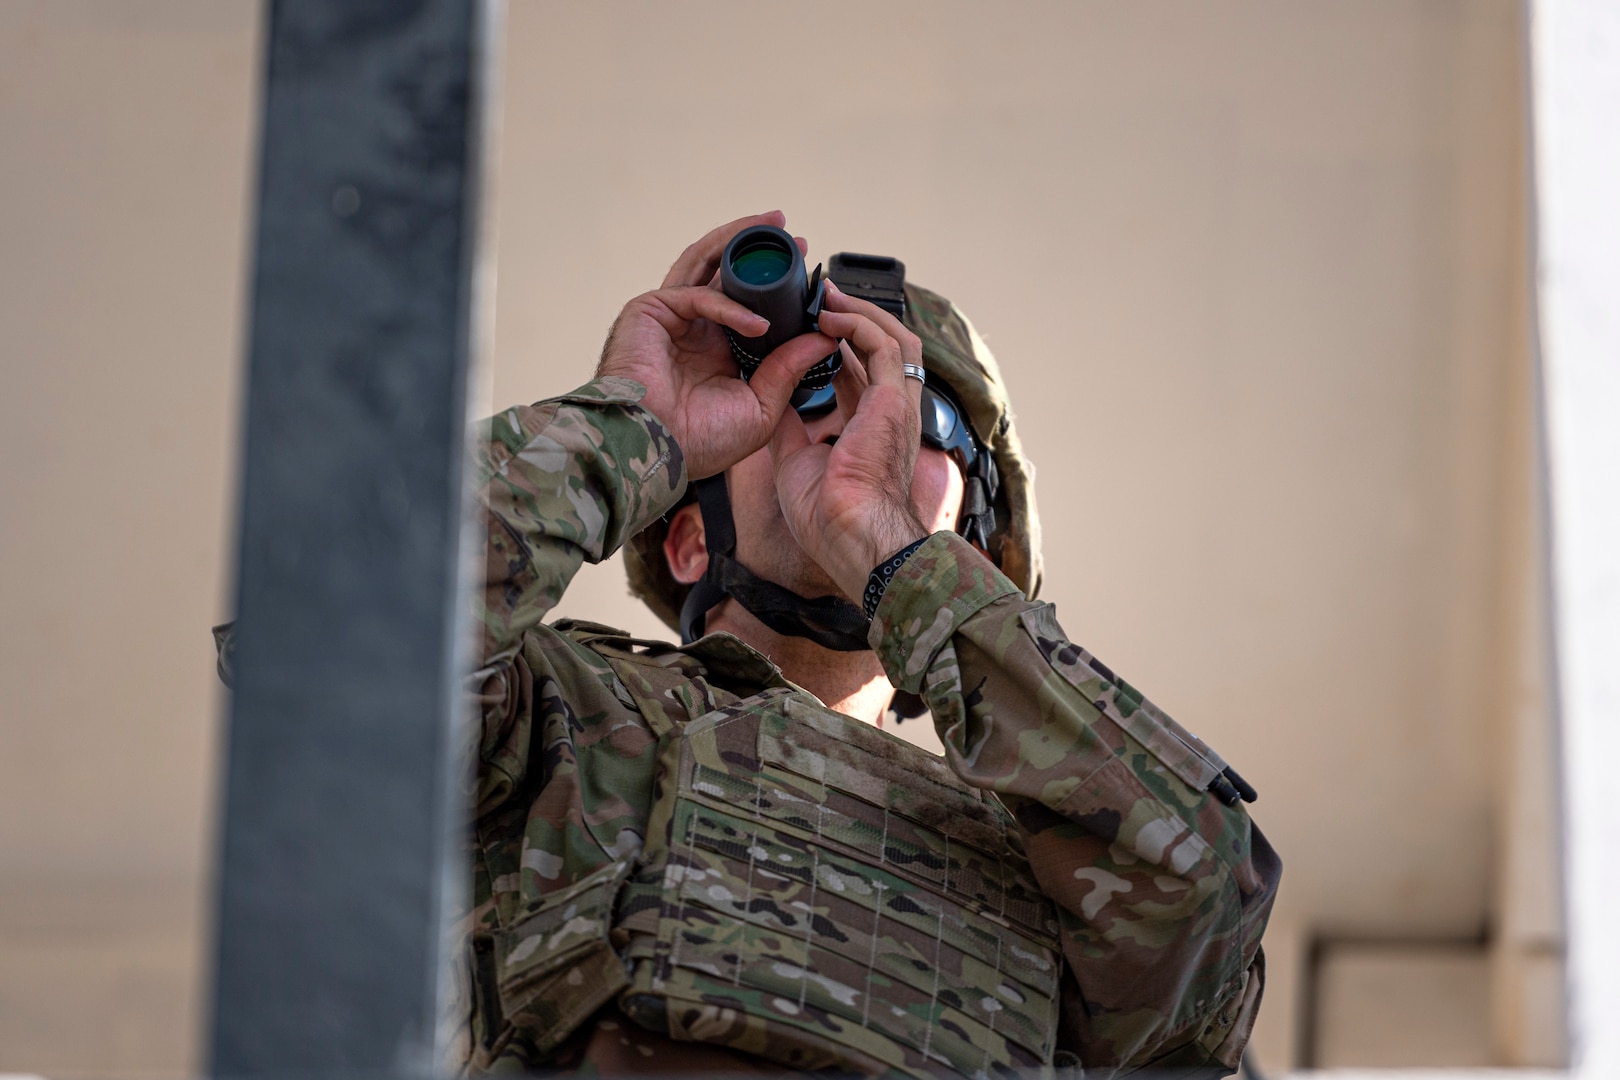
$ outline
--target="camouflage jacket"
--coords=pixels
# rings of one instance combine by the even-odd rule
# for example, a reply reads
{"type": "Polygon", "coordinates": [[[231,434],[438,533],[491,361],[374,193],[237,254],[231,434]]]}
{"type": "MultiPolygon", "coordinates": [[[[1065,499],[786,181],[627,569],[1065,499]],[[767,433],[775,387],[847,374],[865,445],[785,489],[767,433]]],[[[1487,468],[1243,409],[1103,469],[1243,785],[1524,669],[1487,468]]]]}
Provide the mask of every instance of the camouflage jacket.
{"type": "MultiPolygon", "coordinates": [[[[973,787],[994,793],[1016,818],[1035,877],[1058,909],[1065,962],[1059,1045],[1090,1069],[1236,1062],[1253,1023],[1264,978],[1260,941],[1281,871],[1276,857],[1220,776],[1225,763],[1084,650],[1066,640],[1049,605],[1029,601],[977,551],[950,533],[930,537],[896,575],[876,613],[870,640],[895,686],[925,698],[956,774],[973,787]]],[[[592,624],[543,622],[584,560],[601,561],[678,502],[688,484],[681,451],[663,425],[638,404],[645,390],[631,380],[603,378],[561,397],[504,412],[486,423],[473,468],[487,524],[487,574],[480,601],[482,664],[474,678],[481,723],[477,730],[473,908],[463,926],[467,939],[454,1055],[475,1071],[556,1061],[556,1030],[580,1027],[589,1017],[523,1008],[499,981],[496,967],[535,945],[512,937],[531,914],[566,901],[572,927],[612,900],[597,883],[621,878],[646,838],[659,736],[693,713],[693,700],[711,709],[790,682],[766,658],[732,636],[716,633],[686,648],[632,640],[592,624]]],[[[592,1009],[592,982],[610,975],[583,962],[566,977],[592,1009]]]]}

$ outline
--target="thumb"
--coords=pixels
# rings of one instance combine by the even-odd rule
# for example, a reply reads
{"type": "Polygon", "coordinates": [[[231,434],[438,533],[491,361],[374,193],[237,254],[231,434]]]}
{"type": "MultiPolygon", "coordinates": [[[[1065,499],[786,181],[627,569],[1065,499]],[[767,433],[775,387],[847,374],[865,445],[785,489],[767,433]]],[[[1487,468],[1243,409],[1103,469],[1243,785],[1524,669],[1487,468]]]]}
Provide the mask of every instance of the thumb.
{"type": "Polygon", "coordinates": [[[773,421],[783,413],[794,390],[807,371],[822,359],[838,349],[837,341],[820,333],[810,333],[794,338],[775,349],[761,363],[748,383],[769,417],[773,421]]]}

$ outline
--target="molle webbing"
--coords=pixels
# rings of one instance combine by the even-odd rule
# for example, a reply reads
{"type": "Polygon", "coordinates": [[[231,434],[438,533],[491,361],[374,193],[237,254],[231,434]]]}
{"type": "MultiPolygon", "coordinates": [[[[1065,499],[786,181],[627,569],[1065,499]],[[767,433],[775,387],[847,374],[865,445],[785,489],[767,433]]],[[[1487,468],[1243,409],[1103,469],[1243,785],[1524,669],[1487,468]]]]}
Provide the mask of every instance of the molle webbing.
{"type": "Polygon", "coordinates": [[[1060,975],[1056,913],[1031,876],[1015,827],[1000,803],[962,784],[944,762],[892,736],[828,710],[800,692],[776,689],[700,717],[667,743],[660,766],[662,794],[651,815],[645,860],[620,903],[616,929],[633,973],[620,1005],[634,1020],[675,1037],[726,1045],[795,1068],[937,1076],[989,1076],[1036,1068],[1053,1062],[1060,975]]]}

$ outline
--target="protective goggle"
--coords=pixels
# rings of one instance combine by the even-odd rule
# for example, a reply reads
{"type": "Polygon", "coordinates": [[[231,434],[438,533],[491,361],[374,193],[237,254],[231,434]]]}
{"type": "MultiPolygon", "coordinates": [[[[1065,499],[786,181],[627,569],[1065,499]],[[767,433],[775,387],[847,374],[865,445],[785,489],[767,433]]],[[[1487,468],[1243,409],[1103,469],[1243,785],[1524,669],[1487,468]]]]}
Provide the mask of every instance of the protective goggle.
{"type": "MultiPolygon", "coordinates": [[[[964,470],[970,470],[979,456],[978,444],[962,411],[948,392],[930,378],[923,386],[921,401],[921,440],[924,445],[955,455],[964,470]]],[[[813,392],[808,399],[795,407],[801,418],[810,419],[826,414],[836,406],[836,394],[830,384],[813,392]]]]}

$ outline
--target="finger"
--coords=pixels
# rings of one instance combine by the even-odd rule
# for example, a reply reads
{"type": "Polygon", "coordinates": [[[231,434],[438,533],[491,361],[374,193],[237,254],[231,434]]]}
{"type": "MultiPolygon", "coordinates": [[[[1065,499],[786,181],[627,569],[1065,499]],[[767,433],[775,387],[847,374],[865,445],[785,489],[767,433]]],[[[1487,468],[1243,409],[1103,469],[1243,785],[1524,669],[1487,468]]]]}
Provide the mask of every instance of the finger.
{"type": "Polygon", "coordinates": [[[844,423],[844,434],[868,433],[889,428],[897,442],[878,453],[893,456],[908,476],[918,448],[921,396],[916,380],[905,377],[901,367],[899,343],[878,329],[872,321],[854,313],[830,313],[823,311],[818,322],[824,332],[844,334],[856,353],[866,353],[861,391],[857,397],[834,380],[835,394],[844,423]]]}
{"type": "MultiPolygon", "coordinates": [[[[923,382],[904,375],[904,364],[923,365],[921,339],[889,311],[871,302],[845,294],[829,279],[826,306],[837,312],[857,314],[872,321],[899,345],[901,366],[898,371],[914,404],[920,409],[923,382]]],[[[882,381],[882,385],[891,385],[886,376],[882,381]]]]}
{"type": "Polygon", "coordinates": [[[817,320],[823,333],[848,340],[865,363],[866,372],[870,385],[899,387],[904,376],[902,366],[902,345],[885,331],[874,321],[863,313],[828,311],[824,308],[817,320]]]}
{"type": "Polygon", "coordinates": [[[827,280],[827,296],[824,307],[839,312],[852,312],[869,318],[900,344],[905,362],[921,364],[922,360],[922,344],[920,338],[914,333],[893,313],[875,303],[843,293],[832,280],[827,280]]]}
{"type": "Polygon", "coordinates": [[[854,416],[861,396],[868,384],[865,368],[847,342],[840,341],[839,345],[843,358],[843,363],[833,382],[837,405],[841,416],[846,426],[854,416]]]}
{"type": "Polygon", "coordinates": [[[767,416],[774,418],[786,411],[793,391],[806,372],[819,361],[837,348],[837,341],[820,334],[806,334],[792,339],[775,350],[764,359],[747,384],[754,392],[767,416]]]}
{"type": "Polygon", "coordinates": [[[769,445],[773,466],[773,474],[779,472],[783,462],[788,458],[811,444],[807,428],[800,416],[794,410],[787,410],[781,417],[772,434],[769,445]]]}
{"type": "Polygon", "coordinates": [[[794,241],[799,250],[802,257],[808,254],[808,241],[803,237],[794,236],[794,241]]]}
{"type": "Polygon", "coordinates": [[[720,292],[699,286],[686,286],[661,290],[647,295],[651,314],[672,337],[680,336],[691,322],[702,317],[734,330],[746,337],[756,337],[768,330],[769,322],[743,305],[720,292]]]}
{"type": "Polygon", "coordinates": [[[726,246],[737,233],[752,225],[765,224],[781,227],[785,226],[785,215],[780,210],[741,218],[716,228],[688,247],[670,268],[663,281],[661,288],[691,285],[704,285],[712,279],[718,268],[720,258],[726,246]]]}

